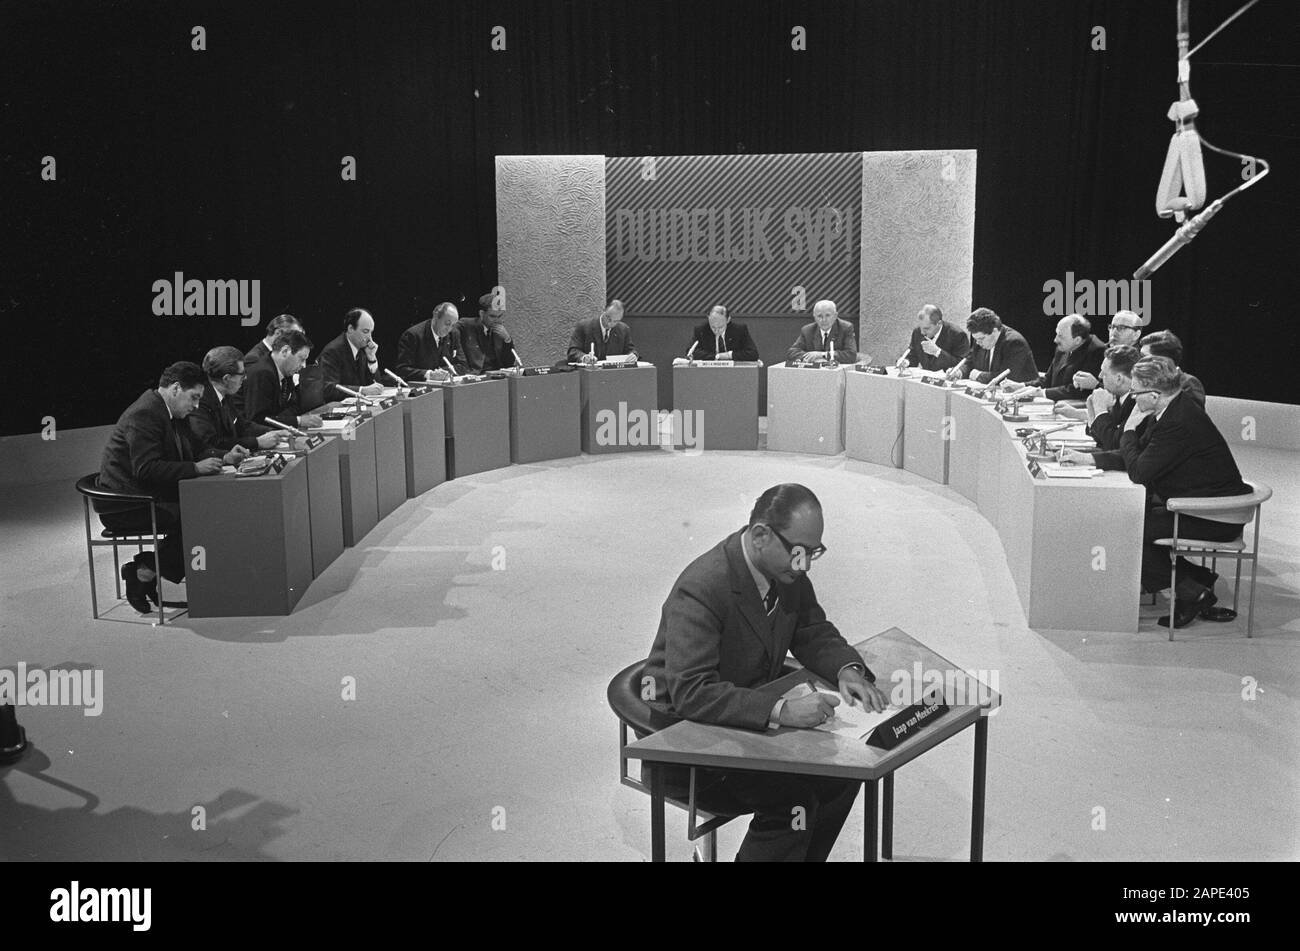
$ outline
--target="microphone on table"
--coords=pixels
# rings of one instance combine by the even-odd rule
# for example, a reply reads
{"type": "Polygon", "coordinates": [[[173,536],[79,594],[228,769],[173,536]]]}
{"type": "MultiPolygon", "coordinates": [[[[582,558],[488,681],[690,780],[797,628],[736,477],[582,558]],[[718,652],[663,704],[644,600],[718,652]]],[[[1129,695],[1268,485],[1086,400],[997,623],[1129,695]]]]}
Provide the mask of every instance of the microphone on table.
{"type": "Polygon", "coordinates": [[[522,362],[514,347],[512,345],[511,350],[516,366],[522,368],[523,366],[522,362]]]}
{"type": "Polygon", "coordinates": [[[350,389],[339,384],[335,384],[336,388],[341,391],[356,398],[359,407],[363,401],[367,405],[374,405],[375,401],[357,391],[350,389]]]}
{"type": "Polygon", "coordinates": [[[984,386],[986,391],[996,388],[1001,381],[1008,377],[1011,369],[1007,368],[989,381],[984,386]]]}
{"type": "Polygon", "coordinates": [[[909,345],[903,352],[898,359],[895,364],[896,367],[902,368],[906,362],[911,349],[909,345]]]}
{"type": "Polygon", "coordinates": [[[383,372],[387,373],[392,378],[397,381],[399,391],[400,390],[409,386],[407,382],[398,375],[394,373],[386,367],[383,372]]]}
{"type": "Polygon", "coordinates": [[[453,381],[457,375],[454,367],[447,357],[443,355],[442,359],[451,374],[453,381]]]}
{"type": "Polygon", "coordinates": [[[691,347],[690,347],[686,356],[687,360],[690,361],[693,359],[693,354],[698,345],[698,341],[693,341],[691,347]]]}
{"type": "Polygon", "coordinates": [[[293,435],[306,437],[308,434],[297,427],[282,423],[268,416],[264,418],[263,422],[272,427],[288,432],[293,435]]]}

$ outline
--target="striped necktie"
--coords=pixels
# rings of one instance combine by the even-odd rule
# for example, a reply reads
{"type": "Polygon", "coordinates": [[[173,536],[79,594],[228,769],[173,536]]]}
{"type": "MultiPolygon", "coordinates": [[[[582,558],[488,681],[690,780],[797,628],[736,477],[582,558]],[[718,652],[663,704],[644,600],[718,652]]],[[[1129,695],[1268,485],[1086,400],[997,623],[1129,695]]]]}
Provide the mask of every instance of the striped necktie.
{"type": "Polygon", "coordinates": [[[778,593],[774,584],[769,586],[768,591],[763,600],[766,615],[770,617],[775,611],[778,601],[778,593]]]}

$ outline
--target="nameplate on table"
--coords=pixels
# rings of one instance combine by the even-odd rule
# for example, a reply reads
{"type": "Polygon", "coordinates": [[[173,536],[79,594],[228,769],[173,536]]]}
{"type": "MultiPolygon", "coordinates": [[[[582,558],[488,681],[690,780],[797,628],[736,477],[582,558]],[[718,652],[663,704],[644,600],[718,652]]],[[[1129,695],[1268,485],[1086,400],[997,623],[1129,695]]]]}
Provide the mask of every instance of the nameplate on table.
{"type": "Polygon", "coordinates": [[[936,691],[915,704],[908,706],[873,729],[866,739],[867,744],[886,751],[892,749],[942,717],[949,709],[940,692],[936,691]]]}
{"type": "Polygon", "coordinates": [[[523,368],[522,376],[529,376],[546,375],[552,372],[552,368],[548,366],[535,366],[523,368]]]}
{"type": "Polygon", "coordinates": [[[854,366],[854,370],[857,372],[867,373],[875,375],[888,375],[888,371],[886,367],[882,366],[878,366],[859,364],[854,366]]]}
{"type": "Polygon", "coordinates": [[[310,435],[306,438],[305,445],[308,450],[313,449],[321,445],[325,442],[325,438],[320,435],[310,435]]]}
{"type": "Polygon", "coordinates": [[[735,361],[731,360],[695,360],[689,365],[700,367],[735,367],[735,361]]]}

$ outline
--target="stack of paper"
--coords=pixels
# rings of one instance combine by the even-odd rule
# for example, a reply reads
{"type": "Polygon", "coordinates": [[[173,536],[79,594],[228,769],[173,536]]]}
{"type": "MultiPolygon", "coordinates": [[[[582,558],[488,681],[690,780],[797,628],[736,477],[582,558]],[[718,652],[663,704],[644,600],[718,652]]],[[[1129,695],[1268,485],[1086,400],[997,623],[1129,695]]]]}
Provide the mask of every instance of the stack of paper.
{"type": "MultiPolygon", "coordinates": [[[[864,740],[880,724],[901,711],[903,707],[891,706],[878,713],[872,712],[861,707],[856,700],[851,706],[845,704],[837,691],[819,689],[818,692],[835,698],[840,701],[833,718],[813,728],[852,740],[864,740]]],[[[788,700],[810,695],[811,691],[807,684],[800,684],[784,695],[788,700]]]]}

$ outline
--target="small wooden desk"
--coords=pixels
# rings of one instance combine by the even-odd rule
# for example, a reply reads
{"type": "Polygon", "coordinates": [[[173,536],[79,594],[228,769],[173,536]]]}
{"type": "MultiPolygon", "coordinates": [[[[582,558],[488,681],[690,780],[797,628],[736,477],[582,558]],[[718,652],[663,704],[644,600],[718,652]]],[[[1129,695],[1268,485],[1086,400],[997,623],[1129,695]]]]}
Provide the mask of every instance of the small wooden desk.
{"type": "MultiPolygon", "coordinates": [[[[783,728],[761,732],[683,721],[626,746],[625,756],[646,762],[719,769],[737,769],[862,780],[865,788],[865,862],[878,860],[877,824],[881,817],[878,800],[878,782],[884,780],[883,825],[880,838],[884,858],[892,858],[893,802],[893,772],[968,727],[974,726],[974,771],[972,791],[971,862],[982,861],[988,714],[1000,704],[1000,694],[976,683],[965,671],[895,627],[854,645],[886,694],[892,689],[891,674],[896,670],[911,673],[918,662],[924,671],[952,671],[952,682],[962,684],[965,699],[980,696],[984,705],[955,705],[940,719],[888,752],[815,729],[783,728]]],[[[664,788],[662,771],[651,769],[651,860],[664,861],[664,788]]],[[[765,686],[774,699],[810,675],[799,669],[765,686]]]]}

